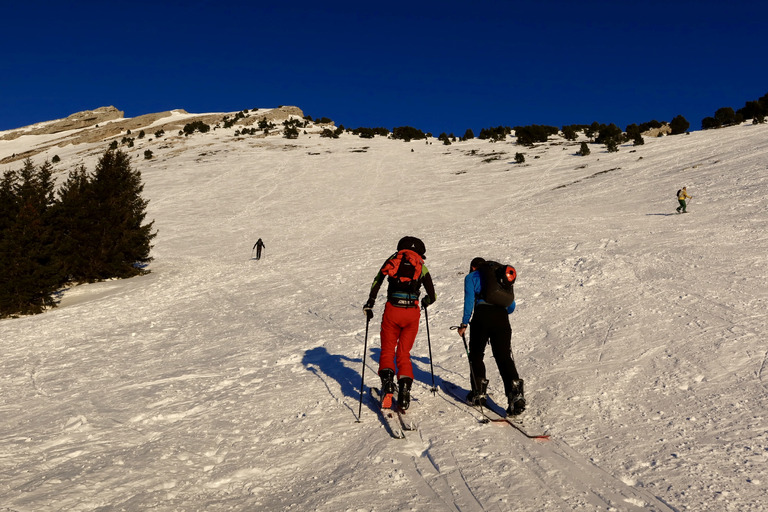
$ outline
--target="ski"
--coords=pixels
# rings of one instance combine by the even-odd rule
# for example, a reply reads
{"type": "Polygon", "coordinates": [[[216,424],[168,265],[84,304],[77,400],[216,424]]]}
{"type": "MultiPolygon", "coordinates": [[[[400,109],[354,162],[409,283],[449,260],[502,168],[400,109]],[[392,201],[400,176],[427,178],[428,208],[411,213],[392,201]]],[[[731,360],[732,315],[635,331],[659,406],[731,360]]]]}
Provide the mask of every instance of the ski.
{"type": "Polygon", "coordinates": [[[405,439],[404,424],[401,419],[401,416],[396,409],[396,404],[394,409],[385,407],[382,407],[382,399],[379,388],[370,388],[371,395],[375,400],[379,414],[387,427],[392,437],[398,439],[405,439]]]}
{"type": "Polygon", "coordinates": [[[444,382],[444,389],[452,396],[467,407],[471,407],[480,411],[483,416],[479,421],[481,423],[504,423],[509,425],[516,430],[529,439],[542,440],[549,440],[549,435],[543,434],[530,434],[523,425],[521,421],[515,417],[503,416],[493,409],[488,406],[472,406],[465,401],[465,396],[461,396],[462,392],[457,386],[450,384],[444,382]]]}
{"type": "Polygon", "coordinates": [[[403,410],[396,406],[398,416],[403,430],[406,431],[410,431],[417,430],[417,426],[414,417],[413,413],[403,410]]]}
{"type": "MultiPolygon", "coordinates": [[[[391,407],[381,407],[382,411],[387,413],[394,412],[397,414],[402,430],[407,431],[417,430],[417,426],[413,412],[409,412],[398,407],[393,395],[391,407]]],[[[375,393],[374,398],[381,403],[379,388],[372,388],[372,393],[375,393]]]]}
{"type": "Polygon", "coordinates": [[[530,439],[543,440],[549,440],[549,435],[543,434],[532,434],[528,433],[520,419],[516,416],[507,416],[509,415],[502,416],[494,410],[486,406],[484,409],[488,418],[492,422],[505,422],[521,433],[521,434],[530,439]]]}

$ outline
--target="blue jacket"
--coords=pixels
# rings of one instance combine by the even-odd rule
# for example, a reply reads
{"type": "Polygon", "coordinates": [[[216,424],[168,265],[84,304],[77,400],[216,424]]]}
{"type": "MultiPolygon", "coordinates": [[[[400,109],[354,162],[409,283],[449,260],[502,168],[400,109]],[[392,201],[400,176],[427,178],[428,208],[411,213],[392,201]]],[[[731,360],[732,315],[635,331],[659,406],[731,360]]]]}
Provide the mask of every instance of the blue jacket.
{"type": "MultiPolygon", "coordinates": [[[[462,320],[461,324],[468,324],[474,308],[476,304],[486,303],[480,298],[481,290],[481,281],[479,271],[470,272],[465,278],[464,283],[464,307],[462,320]]],[[[516,309],[516,304],[514,301],[510,306],[506,308],[509,315],[516,309]]]]}

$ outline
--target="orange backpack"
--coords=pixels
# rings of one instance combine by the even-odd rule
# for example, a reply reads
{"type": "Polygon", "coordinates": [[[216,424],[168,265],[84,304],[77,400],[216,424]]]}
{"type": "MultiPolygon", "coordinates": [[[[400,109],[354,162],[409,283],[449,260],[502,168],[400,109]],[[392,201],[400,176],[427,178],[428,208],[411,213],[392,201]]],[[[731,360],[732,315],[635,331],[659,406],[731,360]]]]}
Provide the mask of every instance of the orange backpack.
{"type": "Polygon", "coordinates": [[[399,251],[392,257],[385,262],[381,269],[382,274],[388,276],[390,283],[407,284],[415,284],[417,290],[420,283],[422,274],[423,260],[416,252],[408,249],[404,249],[399,251]]]}

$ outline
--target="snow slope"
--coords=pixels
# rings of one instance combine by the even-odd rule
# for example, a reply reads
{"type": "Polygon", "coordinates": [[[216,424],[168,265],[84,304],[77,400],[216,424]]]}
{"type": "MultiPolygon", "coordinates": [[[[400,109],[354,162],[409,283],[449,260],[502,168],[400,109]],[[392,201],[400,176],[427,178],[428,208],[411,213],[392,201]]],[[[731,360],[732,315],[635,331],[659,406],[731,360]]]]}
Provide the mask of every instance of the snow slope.
{"type": "MultiPolygon", "coordinates": [[[[145,181],[150,215],[158,231],[150,276],[67,289],[59,308],[38,316],[0,321],[0,511],[100,510],[534,511],[551,510],[754,511],[766,509],[768,438],[766,434],[766,323],[768,228],[768,125],[744,126],[647,140],[643,147],[623,146],[614,155],[595,145],[587,158],[574,155],[579,145],[556,138],[534,148],[475,140],[451,144],[362,139],[346,134],[336,141],[305,134],[298,139],[233,137],[234,129],[138,142],[130,152],[145,181]],[[550,434],[551,442],[530,441],[505,425],[479,423],[479,416],[442,391],[433,396],[425,319],[413,353],[416,364],[413,410],[420,427],[404,440],[391,440],[366,394],[360,422],[356,422],[363,360],[366,386],[377,385],[378,331],[383,302],[381,294],[364,352],[365,321],[361,309],[376,271],[404,234],[422,237],[439,299],[428,311],[435,383],[468,387],[468,364],[461,339],[449,327],[460,322],[463,278],[474,255],[516,265],[518,309],[511,317],[514,355],[526,384],[528,428],[550,434]],[[693,198],[687,215],[675,215],[675,191],[685,184],[693,198]],[[260,236],[267,246],[261,261],[251,260],[251,247],[260,236]],[[524,152],[526,164],[514,164],[514,153],[524,152]],[[156,158],[143,160],[147,148],[156,158]]],[[[91,170],[106,144],[57,148],[62,174],[82,162],[91,170]]],[[[503,405],[501,383],[489,351],[486,358],[493,396],[503,405]]]]}

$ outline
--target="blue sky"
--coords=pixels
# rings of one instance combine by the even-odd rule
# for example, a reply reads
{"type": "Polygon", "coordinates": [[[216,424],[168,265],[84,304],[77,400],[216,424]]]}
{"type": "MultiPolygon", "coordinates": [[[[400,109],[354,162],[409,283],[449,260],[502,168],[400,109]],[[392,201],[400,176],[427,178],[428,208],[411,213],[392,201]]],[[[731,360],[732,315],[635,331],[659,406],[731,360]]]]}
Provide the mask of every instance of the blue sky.
{"type": "Polygon", "coordinates": [[[4,7],[0,33],[0,131],[112,104],[130,117],[177,108],[196,113],[295,105],[313,117],[328,117],[348,128],[412,126],[428,132],[462,135],[467,128],[536,124],[615,123],[623,129],[628,124],[685,116],[693,129],[700,129],[701,119],[726,106],[737,108],[768,93],[767,37],[768,4],[764,2],[691,0],[621,2],[613,1],[381,1],[214,1],[52,2],[31,0],[4,7]]]}

